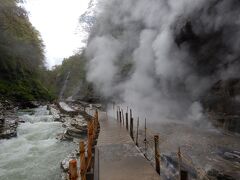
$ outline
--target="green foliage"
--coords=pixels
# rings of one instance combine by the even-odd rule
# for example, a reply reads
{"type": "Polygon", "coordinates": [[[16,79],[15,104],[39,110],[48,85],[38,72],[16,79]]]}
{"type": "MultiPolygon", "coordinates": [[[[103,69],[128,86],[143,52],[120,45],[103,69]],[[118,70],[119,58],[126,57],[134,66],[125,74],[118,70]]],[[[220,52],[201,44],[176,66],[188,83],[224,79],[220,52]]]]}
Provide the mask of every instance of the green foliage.
{"type": "Polygon", "coordinates": [[[22,101],[26,101],[43,100],[41,101],[53,100],[54,97],[50,95],[49,91],[45,88],[42,85],[39,81],[31,77],[25,77],[24,79],[20,79],[12,81],[0,80],[0,94],[4,95],[5,98],[9,98],[16,101],[20,102],[22,101]]]}
{"type": "Polygon", "coordinates": [[[44,64],[43,44],[38,31],[33,27],[29,21],[26,11],[24,9],[17,5],[18,0],[0,0],[0,95],[20,101],[23,100],[44,100],[52,98],[48,90],[44,88],[40,81],[42,74],[43,70],[45,69],[44,64]]]}
{"type": "MultiPolygon", "coordinates": [[[[63,60],[62,65],[58,66],[55,66],[53,70],[51,72],[52,81],[49,82],[52,84],[51,90],[55,90],[55,94],[59,95],[62,89],[65,82],[65,80],[67,84],[66,88],[63,93],[63,97],[66,98],[70,96],[78,96],[80,93],[82,98],[91,94],[91,88],[90,84],[86,81],[86,66],[87,62],[82,52],[81,54],[76,54],[70,57],[63,60]],[[68,75],[69,73],[69,76],[67,80],[66,79],[68,75]]],[[[50,83],[49,86],[51,86],[50,83]]]]}

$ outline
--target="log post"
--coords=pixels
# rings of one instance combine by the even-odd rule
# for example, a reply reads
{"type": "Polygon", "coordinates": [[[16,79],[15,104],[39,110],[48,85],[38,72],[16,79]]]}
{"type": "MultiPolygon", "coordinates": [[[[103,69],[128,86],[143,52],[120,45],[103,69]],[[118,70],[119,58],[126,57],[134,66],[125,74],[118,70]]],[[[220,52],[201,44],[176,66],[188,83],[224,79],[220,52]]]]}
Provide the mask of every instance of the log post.
{"type": "Polygon", "coordinates": [[[89,123],[88,132],[88,146],[87,155],[88,153],[87,162],[87,170],[89,171],[91,167],[92,157],[92,151],[93,137],[93,127],[92,123],[89,123]]]}
{"type": "Polygon", "coordinates": [[[97,133],[99,122],[98,110],[96,108],[95,114],[94,121],[95,119],[94,124],[94,138],[95,138],[97,133]]]}
{"type": "Polygon", "coordinates": [[[134,140],[133,131],[133,122],[132,111],[130,108],[130,135],[133,140],[134,140]]]}
{"type": "Polygon", "coordinates": [[[96,117],[95,119],[95,123],[94,127],[95,137],[96,138],[98,126],[98,121],[96,117]]]}
{"type": "Polygon", "coordinates": [[[86,161],[85,156],[85,152],[84,143],[82,140],[80,143],[80,172],[81,180],[86,180],[86,163],[85,159],[86,161]]]}
{"type": "Polygon", "coordinates": [[[123,126],[124,124],[124,116],[123,109],[121,110],[122,114],[123,126]]]}
{"type": "Polygon", "coordinates": [[[181,170],[180,173],[180,179],[183,180],[188,180],[188,172],[183,170],[181,170]]]}
{"type": "Polygon", "coordinates": [[[95,127],[96,123],[96,118],[94,116],[92,121],[91,125],[92,123],[92,127],[93,139],[94,139],[96,135],[95,127]]]}
{"type": "Polygon", "coordinates": [[[96,109],[95,113],[95,117],[97,122],[99,121],[98,110],[96,109]]]}
{"type": "Polygon", "coordinates": [[[126,117],[126,128],[128,131],[128,108],[127,106],[126,117]]]}
{"type": "Polygon", "coordinates": [[[77,180],[78,176],[77,169],[77,162],[74,158],[73,160],[70,160],[69,165],[69,180],[77,180]]]}
{"type": "Polygon", "coordinates": [[[139,124],[139,116],[137,122],[137,126],[136,139],[136,146],[138,146],[138,138],[139,124]]]}
{"type": "Polygon", "coordinates": [[[122,119],[121,110],[119,107],[119,111],[120,121],[120,125],[122,123],[122,119]]]}
{"type": "Polygon", "coordinates": [[[116,112],[117,114],[117,122],[119,119],[118,110],[118,108],[116,112]]]}
{"type": "Polygon", "coordinates": [[[145,154],[147,150],[147,138],[146,133],[147,129],[146,124],[146,119],[145,117],[145,121],[144,134],[144,138],[145,150],[145,154]]]}
{"type": "Polygon", "coordinates": [[[177,152],[178,160],[178,166],[179,176],[179,180],[181,180],[181,169],[182,159],[181,150],[179,146],[178,148],[178,154],[177,152]]]}
{"type": "Polygon", "coordinates": [[[159,175],[160,175],[160,157],[159,142],[159,136],[157,135],[154,136],[155,150],[155,156],[156,170],[159,175]]]}
{"type": "Polygon", "coordinates": [[[181,169],[182,163],[182,155],[180,147],[179,146],[177,155],[178,157],[178,164],[179,176],[179,180],[188,180],[188,172],[184,170],[181,169]]]}

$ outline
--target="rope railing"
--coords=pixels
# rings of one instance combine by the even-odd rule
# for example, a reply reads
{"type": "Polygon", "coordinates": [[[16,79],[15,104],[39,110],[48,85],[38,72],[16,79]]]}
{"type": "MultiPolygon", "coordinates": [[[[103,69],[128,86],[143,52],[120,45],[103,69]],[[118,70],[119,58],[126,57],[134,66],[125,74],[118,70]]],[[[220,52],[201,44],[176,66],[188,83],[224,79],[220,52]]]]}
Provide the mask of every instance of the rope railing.
{"type": "MultiPolygon", "coordinates": [[[[153,162],[155,158],[155,167],[158,174],[161,174],[160,168],[161,166],[161,156],[159,147],[159,143],[161,144],[160,140],[162,139],[158,137],[160,137],[166,139],[164,135],[158,133],[148,128],[147,127],[146,119],[145,118],[145,123],[144,130],[139,130],[139,118],[137,118],[137,126],[135,126],[136,130],[136,134],[134,137],[134,124],[133,111],[127,107],[127,110],[125,114],[123,110],[124,109],[119,106],[117,106],[116,113],[116,120],[122,124],[124,126],[126,126],[126,130],[130,132],[129,133],[131,137],[138,147],[139,145],[144,145],[144,154],[147,159],[152,162],[153,162]],[[139,135],[140,131],[142,134],[144,131],[144,138],[142,142],[139,142],[139,135]],[[146,152],[152,151],[149,153],[153,155],[151,158],[147,157],[146,152]]],[[[182,169],[182,164],[186,164],[194,169],[198,177],[198,178],[203,179],[201,178],[207,179],[206,172],[201,168],[196,166],[193,162],[191,158],[183,153],[179,146],[177,153],[176,152],[178,163],[178,178],[179,180],[183,180],[188,179],[188,173],[187,171],[182,169]]],[[[113,110],[115,110],[115,106],[113,106],[113,110]]]]}

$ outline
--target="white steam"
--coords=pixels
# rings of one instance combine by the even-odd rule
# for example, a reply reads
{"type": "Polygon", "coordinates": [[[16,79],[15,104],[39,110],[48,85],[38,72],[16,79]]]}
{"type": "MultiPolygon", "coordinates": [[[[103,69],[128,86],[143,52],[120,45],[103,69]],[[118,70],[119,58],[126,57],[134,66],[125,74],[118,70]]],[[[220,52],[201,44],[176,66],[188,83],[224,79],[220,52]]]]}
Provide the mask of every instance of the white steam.
{"type": "MultiPolygon", "coordinates": [[[[99,11],[95,24],[92,29],[87,48],[86,55],[89,60],[88,75],[88,80],[94,83],[97,90],[101,92],[106,98],[112,98],[116,101],[133,107],[141,115],[149,117],[154,120],[175,119],[182,119],[199,120],[204,118],[202,113],[203,109],[198,101],[200,96],[215,82],[216,76],[211,76],[199,75],[193,67],[192,62],[195,59],[186,44],[179,46],[176,42],[176,31],[180,31],[177,26],[184,27],[181,23],[181,19],[186,20],[193,14],[205,6],[208,1],[204,0],[103,0],[98,3],[99,11]],[[129,66],[132,68],[123,75],[122,71],[129,66]]],[[[217,22],[221,23],[218,17],[211,21],[215,22],[214,28],[219,28],[217,22]]],[[[212,28],[207,26],[203,31],[212,28]]],[[[208,22],[207,18],[204,22],[208,22]]]]}

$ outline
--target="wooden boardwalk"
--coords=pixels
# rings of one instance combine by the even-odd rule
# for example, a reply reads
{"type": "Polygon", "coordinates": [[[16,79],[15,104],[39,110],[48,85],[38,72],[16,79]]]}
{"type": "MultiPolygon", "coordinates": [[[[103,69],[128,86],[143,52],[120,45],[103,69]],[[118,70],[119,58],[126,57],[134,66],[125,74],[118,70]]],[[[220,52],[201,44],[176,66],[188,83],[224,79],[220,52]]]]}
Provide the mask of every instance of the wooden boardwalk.
{"type": "Polygon", "coordinates": [[[100,115],[99,121],[100,125],[100,131],[97,144],[95,148],[95,155],[94,176],[94,180],[155,180],[159,180],[160,177],[152,166],[148,160],[146,160],[133,141],[125,128],[113,118],[107,118],[106,113],[99,113],[100,115]]]}

